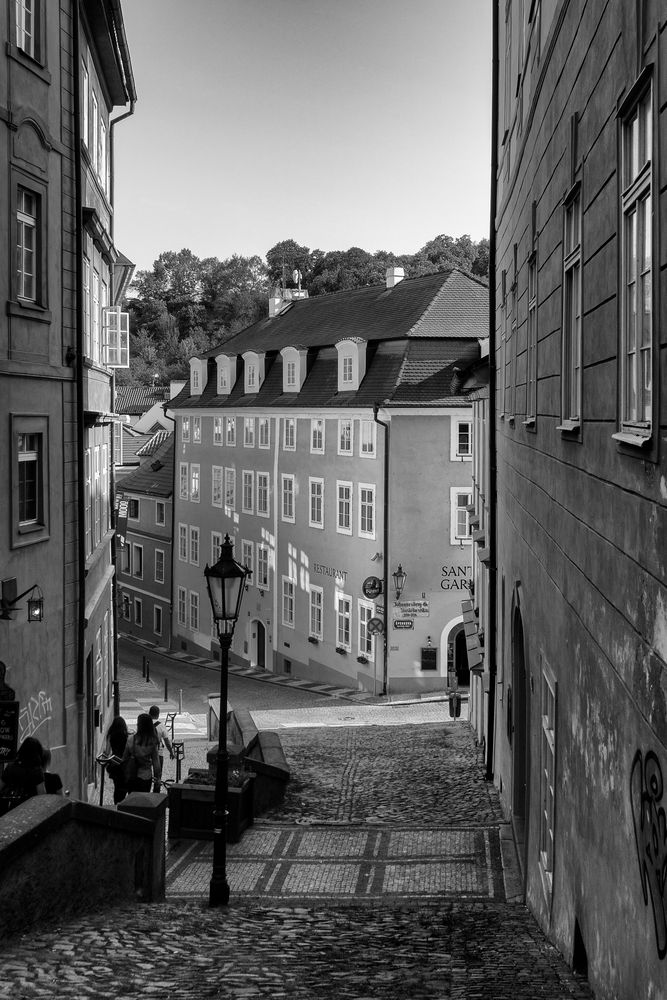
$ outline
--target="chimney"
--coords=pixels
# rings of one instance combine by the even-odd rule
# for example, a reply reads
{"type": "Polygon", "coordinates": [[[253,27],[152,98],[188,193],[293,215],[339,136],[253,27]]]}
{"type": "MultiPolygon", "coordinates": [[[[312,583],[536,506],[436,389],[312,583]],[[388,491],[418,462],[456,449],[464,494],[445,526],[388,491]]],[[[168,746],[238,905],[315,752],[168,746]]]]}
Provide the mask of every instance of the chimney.
{"type": "Polygon", "coordinates": [[[392,288],[405,278],[404,268],[399,266],[394,266],[386,268],[386,288],[392,288]]]}

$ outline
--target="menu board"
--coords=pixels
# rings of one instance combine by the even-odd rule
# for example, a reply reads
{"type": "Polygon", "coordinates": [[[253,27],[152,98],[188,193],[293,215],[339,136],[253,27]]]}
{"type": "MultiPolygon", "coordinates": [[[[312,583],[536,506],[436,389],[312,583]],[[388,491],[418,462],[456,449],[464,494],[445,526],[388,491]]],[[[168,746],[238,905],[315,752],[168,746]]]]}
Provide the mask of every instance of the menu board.
{"type": "Polygon", "coordinates": [[[19,712],[19,701],[0,701],[0,764],[13,760],[16,754],[18,738],[19,712]]]}

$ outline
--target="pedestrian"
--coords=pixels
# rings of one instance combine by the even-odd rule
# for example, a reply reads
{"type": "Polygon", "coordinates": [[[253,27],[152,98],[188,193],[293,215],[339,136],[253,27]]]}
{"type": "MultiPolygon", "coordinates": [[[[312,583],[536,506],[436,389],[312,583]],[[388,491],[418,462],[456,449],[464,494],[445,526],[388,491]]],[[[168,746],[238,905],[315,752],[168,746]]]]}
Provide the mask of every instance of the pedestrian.
{"type": "Polygon", "coordinates": [[[128,728],[125,719],[121,716],[116,716],[111,723],[107,732],[105,747],[106,756],[117,759],[111,761],[106,765],[107,773],[113,782],[114,788],[113,799],[115,806],[127,796],[127,785],[122,764],[122,759],[128,739],[128,728]]]}
{"type": "MultiPolygon", "coordinates": [[[[153,723],[156,736],[158,740],[158,752],[160,767],[160,774],[163,774],[164,760],[164,754],[163,752],[165,745],[169,753],[171,761],[174,759],[173,745],[164,725],[159,722],[160,710],[157,705],[152,705],[148,711],[153,723]]],[[[155,792],[159,792],[160,788],[158,783],[158,786],[153,788],[155,792]]]]}
{"type": "Polygon", "coordinates": [[[0,816],[33,796],[45,794],[43,763],[43,749],[39,740],[33,737],[27,737],[20,746],[14,761],[6,765],[0,778],[0,816]]]}
{"type": "Polygon", "coordinates": [[[137,719],[137,732],[128,738],[122,761],[128,792],[138,791],[149,792],[156,783],[158,787],[161,777],[160,764],[158,754],[158,741],[151,717],[148,713],[141,713],[137,719]]]}
{"type": "Polygon", "coordinates": [[[62,781],[59,774],[49,770],[52,757],[51,751],[48,747],[44,747],[42,753],[42,765],[43,769],[45,790],[46,794],[53,794],[62,795],[64,794],[62,781]]]}

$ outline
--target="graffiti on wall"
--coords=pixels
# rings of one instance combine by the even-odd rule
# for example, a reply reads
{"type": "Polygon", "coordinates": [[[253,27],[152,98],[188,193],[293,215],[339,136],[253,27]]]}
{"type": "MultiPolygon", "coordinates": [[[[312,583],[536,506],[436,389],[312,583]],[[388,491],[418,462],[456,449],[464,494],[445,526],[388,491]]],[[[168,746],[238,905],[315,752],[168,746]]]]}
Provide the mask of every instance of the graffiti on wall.
{"type": "Polygon", "coordinates": [[[34,736],[41,726],[52,718],[52,704],[51,699],[45,691],[40,691],[37,695],[30,698],[22,708],[19,715],[19,743],[29,736],[34,736]]]}
{"type": "Polygon", "coordinates": [[[663,797],[664,785],[660,763],[656,754],[649,750],[643,758],[641,750],[637,750],[633,762],[630,781],[631,801],[641,882],[645,905],[648,905],[650,895],[655,927],[657,948],[660,959],[667,955],[667,821],[664,803],[660,804],[663,797]]]}

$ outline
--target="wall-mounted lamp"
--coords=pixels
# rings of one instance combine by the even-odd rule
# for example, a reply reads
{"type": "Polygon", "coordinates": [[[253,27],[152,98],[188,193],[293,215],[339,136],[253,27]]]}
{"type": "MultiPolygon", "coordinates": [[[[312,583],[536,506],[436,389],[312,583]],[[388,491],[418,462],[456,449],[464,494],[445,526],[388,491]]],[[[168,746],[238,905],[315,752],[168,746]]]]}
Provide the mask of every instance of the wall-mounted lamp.
{"type": "Polygon", "coordinates": [[[399,601],[407,579],[407,575],[403,569],[401,564],[399,562],[398,569],[392,574],[396,595],[396,601],[399,601]]]}
{"type": "Polygon", "coordinates": [[[12,616],[14,612],[18,611],[17,602],[30,593],[27,604],[28,616],[28,622],[42,622],[44,615],[44,601],[42,592],[38,584],[33,585],[20,594],[16,593],[17,587],[16,578],[10,578],[2,581],[2,596],[0,602],[0,620],[10,621],[14,620],[12,616]]]}

